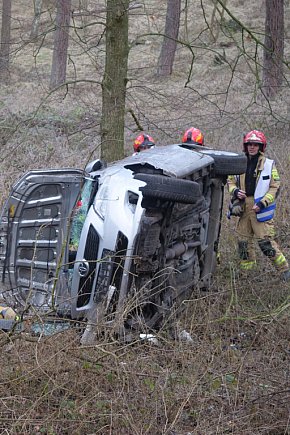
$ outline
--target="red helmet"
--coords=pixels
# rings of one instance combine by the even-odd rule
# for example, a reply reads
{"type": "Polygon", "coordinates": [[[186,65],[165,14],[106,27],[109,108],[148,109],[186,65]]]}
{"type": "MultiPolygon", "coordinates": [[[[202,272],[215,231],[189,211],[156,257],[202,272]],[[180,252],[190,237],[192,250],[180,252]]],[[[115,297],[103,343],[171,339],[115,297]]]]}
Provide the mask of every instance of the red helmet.
{"type": "Polygon", "coordinates": [[[182,138],[182,143],[196,144],[199,145],[203,146],[204,144],[204,137],[202,133],[199,129],[192,127],[185,131],[185,132],[182,138]]]}
{"type": "Polygon", "coordinates": [[[154,139],[150,136],[146,134],[140,134],[135,140],[133,145],[134,149],[135,152],[139,152],[141,151],[155,146],[155,144],[154,139]]]}
{"type": "Polygon", "coordinates": [[[244,152],[248,152],[247,151],[246,145],[250,143],[256,143],[260,145],[260,149],[263,153],[265,151],[267,143],[266,138],[263,132],[257,130],[253,130],[244,135],[244,136],[243,142],[244,152]]]}

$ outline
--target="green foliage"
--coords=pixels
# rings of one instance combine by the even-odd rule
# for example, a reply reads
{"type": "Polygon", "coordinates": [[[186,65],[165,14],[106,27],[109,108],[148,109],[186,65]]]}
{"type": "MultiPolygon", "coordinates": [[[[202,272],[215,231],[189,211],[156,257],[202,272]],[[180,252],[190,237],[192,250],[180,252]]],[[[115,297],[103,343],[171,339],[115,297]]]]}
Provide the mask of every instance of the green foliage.
{"type": "Polygon", "coordinates": [[[144,385],[148,387],[149,391],[153,392],[155,389],[155,381],[153,379],[147,378],[145,379],[144,380],[144,385]]]}
{"type": "Polygon", "coordinates": [[[233,374],[227,373],[225,376],[226,383],[229,384],[235,385],[237,384],[237,380],[233,374]]]}
{"type": "Polygon", "coordinates": [[[112,372],[108,372],[106,375],[107,381],[111,384],[114,382],[115,378],[115,374],[112,372]]]}

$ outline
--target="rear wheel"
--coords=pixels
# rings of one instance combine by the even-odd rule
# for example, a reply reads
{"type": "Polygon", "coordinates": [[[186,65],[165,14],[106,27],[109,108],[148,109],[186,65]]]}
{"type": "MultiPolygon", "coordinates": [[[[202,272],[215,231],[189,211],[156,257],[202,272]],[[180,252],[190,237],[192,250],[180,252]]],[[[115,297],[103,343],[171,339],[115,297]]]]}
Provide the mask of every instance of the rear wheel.
{"type": "Polygon", "coordinates": [[[246,172],[246,168],[247,162],[246,156],[244,154],[240,154],[223,151],[213,150],[204,150],[203,153],[211,156],[214,160],[214,171],[216,176],[226,175],[236,175],[241,174],[246,172]]]}
{"type": "Polygon", "coordinates": [[[164,176],[160,175],[142,174],[136,174],[133,178],[146,182],[146,185],[140,188],[144,198],[154,198],[177,202],[191,204],[195,203],[201,194],[199,184],[195,182],[189,180],[177,179],[164,176]]]}
{"type": "Polygon", "coordinates": [[[200,146],[195,144],[182,144],[182,148],[190,149],[197,152],[208,155],[214,159],[214,175],[217,176],[238,175],[246,172],[247,160],[245,154],[240,154],[233,152],[221,151],[212,149],[204,146],[200,146]]]}

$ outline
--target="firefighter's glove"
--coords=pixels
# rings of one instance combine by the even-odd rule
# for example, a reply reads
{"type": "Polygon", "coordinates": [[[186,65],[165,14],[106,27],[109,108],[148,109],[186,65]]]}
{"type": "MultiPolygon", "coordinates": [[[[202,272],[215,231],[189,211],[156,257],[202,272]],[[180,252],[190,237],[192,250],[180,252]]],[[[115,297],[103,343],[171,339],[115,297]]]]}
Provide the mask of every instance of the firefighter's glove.
{"type": "Polygon", "coordinates": [[[238,188],[236,188],[233,193],[233,200],[235,199],[244,200],[246,198],[246,194],[245,191],[242,190],[238,188]]]}
{"type": "Polygon", "coordinates": [[[238,199],[234,199],[230,204],[229,208],[230,214],[231,216],[235,216],[239,217],[242,215],[244,207],[243,206],[243,201],[242,201],[238,199]]]}
{"type": "Polygon", "coordinates": [[[238,197],[239,190],[241,189],[237,188],[232,192],[232,196],[234,200],[235,199],[238,197]]]}
{"type": "Polygon", "coordinates": [[[265,207],[265,205],[260,201],[255,205],[259,207],[260,211],[264,209],[265,207]]]}

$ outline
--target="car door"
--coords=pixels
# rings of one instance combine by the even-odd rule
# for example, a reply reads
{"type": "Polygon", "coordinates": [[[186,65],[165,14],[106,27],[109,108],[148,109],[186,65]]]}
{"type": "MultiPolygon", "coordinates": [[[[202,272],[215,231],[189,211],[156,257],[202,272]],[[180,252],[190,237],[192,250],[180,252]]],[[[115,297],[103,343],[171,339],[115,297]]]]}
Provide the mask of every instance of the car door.
{"type": "Polygon", "coordinates": [[[38,170],[30,171],[19,179],[13,187],[9,197],[2,211],[0,230],[0,269],[2,285],[2,292],[7,292],[24,307],[28,304],[45,310],[54,309],[62,313],[68,313],[70,309],[70,298],[68,282],[68,240],[70,236],[71,217],[75,206],[80,196],[85,177],[83,170],[73,169],[55,170],[38,170]]]}

